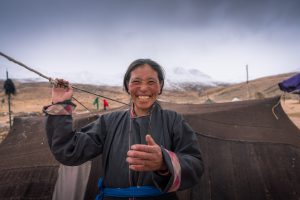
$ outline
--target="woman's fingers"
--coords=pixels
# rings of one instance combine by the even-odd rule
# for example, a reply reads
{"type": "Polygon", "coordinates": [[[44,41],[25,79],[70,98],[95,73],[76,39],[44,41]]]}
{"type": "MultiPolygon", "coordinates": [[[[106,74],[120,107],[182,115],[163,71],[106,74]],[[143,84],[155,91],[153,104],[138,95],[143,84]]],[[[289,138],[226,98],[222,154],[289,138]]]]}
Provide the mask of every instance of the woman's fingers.
{"type": "Polygon", "coordinates": [[[73,94],[73,89],[69,84],[69,82],[63,79],[58,79],[58,78],[54,80],[52,91],[52,102],[55,103],[62,102],[66,100],[70,100],[72,98],[73,94]]]}
{"type": "Polygon", "coordinates": [[[147,144],[150,146],[156,146],[157,145],[151,135],[147,134],[145,139],[146,139],[147,144]]]}
{"type": "Polygon", "coordinates": [[[68,88],[69,86],[69,82],[63,79],[56,78],[54,81],[54,87],[59,88],[68,88]]]}
{"type": "Polygon", "coordinates": [[[163,165],[163,159],[161,150],[160,146],[157,145],[154,140],[150,135],[146,135],[146,140],[147,144],[138,144],[132,145],[130,150],[127,152],[127,156],[126,160],[129,164],[129,168],[136,171],[155,171],[160,169],[163,165]]]}
{"type": "Polygon", "coordinates": [[[158,170],[161,166],[163,161],[162,156],[161,150],[159,146],[139,145],[134,145],[133,149],[128,151],[126,160],[128,163],[130,167],[130,169],[138,171],[153,171],[158,170]]]}
{"type": "Polygon", "coordinates": [[[153,167],[148,166],[150,167],[143,165],[129,165],[129,167],[131,170],[138,171],[155,171],[151,168],[153,167]]]}
{"type": "Polygon", "coordinates": [[[130,170],[131,169],[137,171],[153,171],[155,170],[155,166],[153,162],[154,161],[146,160],[139,159],[127,157],[126,161],[128,162],[130,170]]]}
{"type": "Polygon", "coordinates": [[[127,157],[126,161],[131,165],[147,165],[147,160],[137,159],[138,158],[127,157]]]}

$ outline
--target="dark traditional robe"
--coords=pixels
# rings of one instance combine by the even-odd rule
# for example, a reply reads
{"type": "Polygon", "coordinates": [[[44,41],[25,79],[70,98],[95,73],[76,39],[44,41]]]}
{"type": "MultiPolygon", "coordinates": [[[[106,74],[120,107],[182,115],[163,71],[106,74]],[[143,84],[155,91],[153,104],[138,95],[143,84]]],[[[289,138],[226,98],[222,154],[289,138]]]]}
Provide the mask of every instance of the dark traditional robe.
{"type": "Polygon", "coordinates": [[[154,103],[148,116],[138,117],[134,117],[130,109],[123,111],[119,111],[101,115],[97,120],[79,130],[72,130],[72,119],[71,115],[53,115],[49,111],[46,120],[46,129],[49,145],[52,152],[56,159],[63,164],[68,165],[78,165],[92,159],[102,153],[104,176],[104,187],[123,188],[133,186],[141,186],[146,185],[155,186],[167,194],[153,199],[176,199],[175,191],[186,189],[193,186],[198,183],[203,171],[203,164],[195,132],[194,132],[181,115],[173,111],[167,110],[163,110],[158,103],[154,103]],[[146,144],[145,138],[146,134],[150,134],[157,144],[161,146],[164,161],[171,175],[165,176],[157,172],[137,172],[129,169],[126,159],[129,147],[134,144],[146,144]]]}

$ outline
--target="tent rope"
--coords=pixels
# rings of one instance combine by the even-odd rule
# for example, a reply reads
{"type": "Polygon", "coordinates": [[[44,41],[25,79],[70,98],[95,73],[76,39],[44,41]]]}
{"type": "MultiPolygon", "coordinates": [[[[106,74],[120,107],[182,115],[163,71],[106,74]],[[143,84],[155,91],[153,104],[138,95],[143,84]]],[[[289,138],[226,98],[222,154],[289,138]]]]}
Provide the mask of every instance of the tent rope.
{"type": "Polygon", "coordinates": [[[89,109],[78,100],[73,96],[72,95],[72,99],[73,99],[83,107],[88,111],[91,113],[92,113],[89,109]]]}
{"type": "MultiPolygon", "coordinates": [[[[47,79],[52,85],[56,85],[59,83],[56,80],[41,73],[33,69],[22,63],[7,55],[1,52],[0,51],[0,55],[4,57],[10,61],[19,65],[23,67],[32,72],[37,74],[43,78],[47,79]]],[[[105,98],[109,100],[114,101],[121,104],[128,105],[130,104],[128,104],[118,100],[101,95],[91,92],[87,90],[76,87],[72,85],[70,85],[72,88],[83,92],[97,96],[103,98],[105,98]]],[[[87,106],[83,106],[84,105],[77,100],[78,99],[73,98],[74,100],[78,102],[85,108],[89,111],[90,110],[85,107],[87,106]]]]}
{"type": "Polygon", "coordinates": [[[275,118],[278,120],[280,118],[276,115],[275,111],[275,108],[280,104],[282,96],[284,95],[282,94],[279,99],[277,103],[272,107],[272,112],[275,118]]]}

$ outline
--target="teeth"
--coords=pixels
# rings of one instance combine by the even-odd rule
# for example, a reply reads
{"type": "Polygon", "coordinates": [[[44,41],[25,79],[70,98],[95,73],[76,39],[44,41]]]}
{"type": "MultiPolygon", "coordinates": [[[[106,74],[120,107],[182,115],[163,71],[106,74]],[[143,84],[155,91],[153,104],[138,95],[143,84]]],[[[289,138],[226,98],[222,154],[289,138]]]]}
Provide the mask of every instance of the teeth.
{"type": "Polygon", "coordinates": [[[139,99],[149,99],[151,97],[147,96],[138,96],[139,99]]]}

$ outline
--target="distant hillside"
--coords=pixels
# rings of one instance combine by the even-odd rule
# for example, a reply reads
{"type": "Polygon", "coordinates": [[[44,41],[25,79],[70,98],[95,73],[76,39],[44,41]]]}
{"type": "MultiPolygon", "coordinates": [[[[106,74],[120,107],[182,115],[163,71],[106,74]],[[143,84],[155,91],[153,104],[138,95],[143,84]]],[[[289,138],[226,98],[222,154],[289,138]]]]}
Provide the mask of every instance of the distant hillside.
{"type": "MultiPolygon", "coordinates": [[[[234,98],[242,100],[253,99],[259,99],[283,94],[278,87],[278,83],[296,74],[297,73],[288,73],[265,77],[249,81],[248,85],[245,82],[236,84],[213,83],[218,86],[213,86],[212,81],[207,84],[203,84],[203,78],[201,82],[184,82],[183,80],[175,87],[166,87],[163,93],[159,98],[164,101],[170,101],[176,103],[204,103],[208,100],[211,100],[215,102],[223,102],[232,101],[234,98]]],[[[40,106],[49,102],[51,94],[50,90],[51,86],[45,82],[32,82],[20,80],[14,80],[17,90],[17,95],[12,98],[15,99],[14,107],[18,107],[19,103],[24,106],[15,110],[21,110],[25,107],[32,107],[32,102],[38,101],[38,103],[34,103],[34,106],[40,106]]],[[[129,102],[129,96],[123,91],[122,87],[116,86],[102,86],[83,84],[75,84],[80,88],[82,88],[110,98],[114,98],[120,101],[129,102]]],[[[91,109],[94,109],[92,103],[95,96],[88,94],[76,91],[74,95],[91,109]]],[[[3,87],[4,80],[0,80],[0,97],[1,99],[5,98],[3,87]]],[[[121,105],[114,102],[110,102],[112,107],[117,107],[121,105]]],[[[4,107],[0,107],[0,112],[3,111],[4,107]]],[[[80,110],[84,107],[78,106],[78,110],[80,110]]],[[[34,111],[41,110],[36,108],[34,111]]]]}
{"type": "MultiPolygon", "coordinates": [[[[232,101],[234,99],[244,100],[251,99],[259,99],[284,94],[278,87],[278,83],[296,74],[297,73],[290,73],[288,74],[282,74],[251,80],[248,85],[246,83],[232,84],[225,84],[216,86],[202,84],[202,82],[198,84],[194,82],[190,83],[181,82],[180,89],[171,89],[167,87],[164,89],[163,93],[159,98],[160,101],[166,101],[176,103],[189,103],[194,104],[232,101]]],[[[17,92],[16,96],[12,96],[12,104],[11,108],[13,117],[23,115],[41,115],[43,106],[51,104],[51,87],[49,83],[24,80],[13,80],[15,84],[17,92]]],[[[127,103],[130,103],[130,98],[120,86],[102,86],[82,84],[74,84],[78,87],[101,95],[110,98],[127,103]]],[[[3,90],[4,81],[0,79],[0,143],[7,133],[9,124],[8,115],[8,109],[7,98],[3,90]]],[[[95,106],[93,104],[95,97],[94,95],[81,92],[75,90],[74,97],[82,103],[86,107],[93,112],[97,111],[95,106]]],[[[75,112],[79,114],[88,112],[85,108],[78,103],[74,101],[77,105],[75,112]]],[[[124,105],[110,100],[109,100],[110,109],[122,106],[124,105]]],[[[298,98],[298,95],[287,95],[291,98],[298,98]]],[[[102,109],[102,98],[100,98],[100,109],[102,109]]],[[[297,117],[299,112],[297,111],[297,117]]]]}
{"type": "MultiPolygon", "coordinates": [[[[265,77],[249,81],[247,85],[246,82],[235,84],[215,87],[204,90],[199,92],[199,96],[204,99],[209,98],[217,102],[231,101],[235,98],[236,99],[244,100],[253,99],[260,99],[264,98],[271,97],[283,94],[283,92],[279,89],[278,84],[279,83],[298,73],[288,73],[286,74],[280,74],[278,75],[265,77]]],[[[290,97],[292,96],[288,95],[290,97]]]]}

